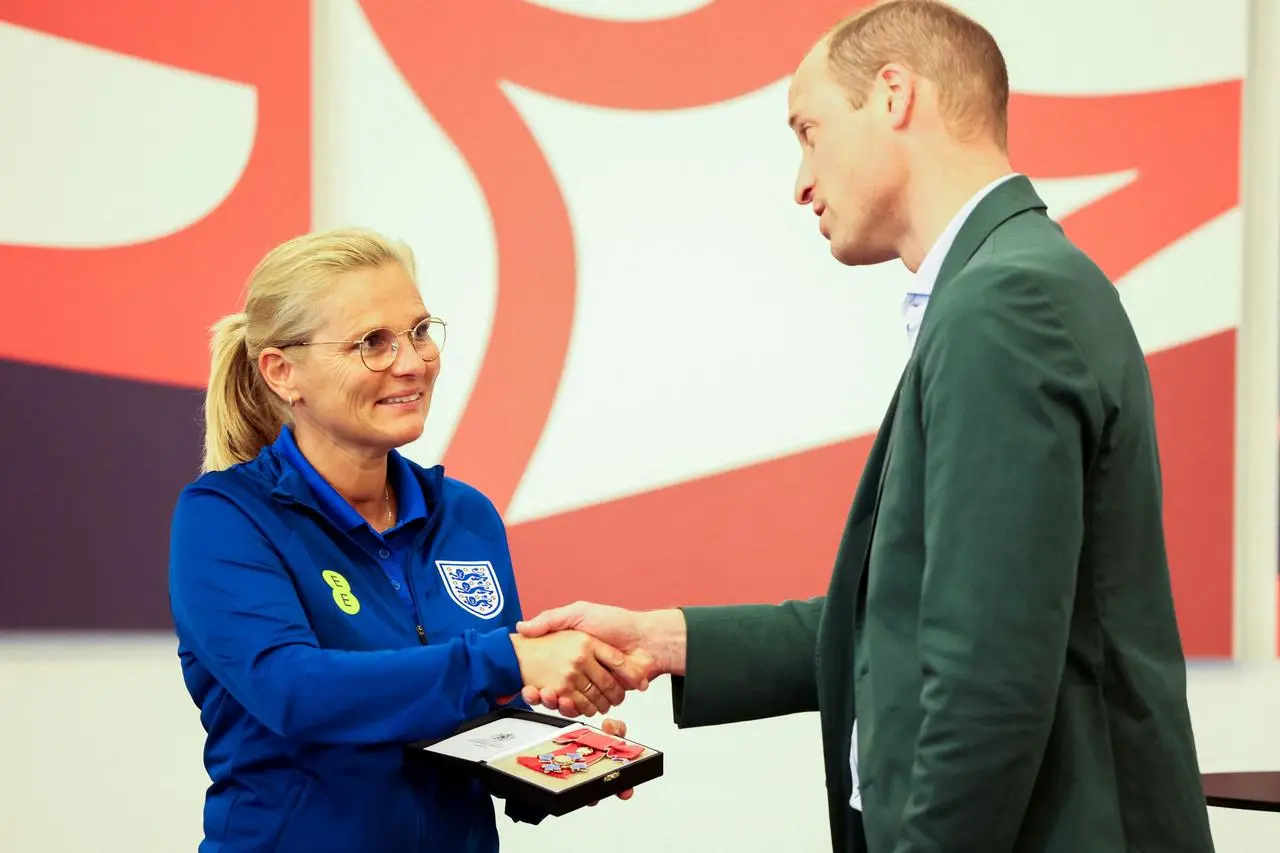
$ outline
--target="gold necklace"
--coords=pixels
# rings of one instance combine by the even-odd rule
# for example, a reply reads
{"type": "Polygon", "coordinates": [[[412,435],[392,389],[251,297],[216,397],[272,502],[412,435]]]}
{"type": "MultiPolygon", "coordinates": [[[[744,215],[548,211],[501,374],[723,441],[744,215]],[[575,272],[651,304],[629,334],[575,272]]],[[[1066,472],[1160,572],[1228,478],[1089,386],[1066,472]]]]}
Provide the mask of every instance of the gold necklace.
{"type": "Polygon", "coordinates": [[[386,511],[386,529],[390,529],[393,525],[393,518],[391,504],[391,500],[389,488],[389,483],[384,484],[384,492],[386,511]]]}

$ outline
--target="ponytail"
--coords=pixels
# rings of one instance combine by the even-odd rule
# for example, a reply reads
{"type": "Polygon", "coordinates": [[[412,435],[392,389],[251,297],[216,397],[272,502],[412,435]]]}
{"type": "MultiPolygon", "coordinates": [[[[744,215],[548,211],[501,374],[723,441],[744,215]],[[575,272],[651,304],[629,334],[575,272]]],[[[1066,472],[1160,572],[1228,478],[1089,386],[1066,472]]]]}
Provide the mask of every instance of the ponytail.
{"type": "Polygon", "coordinates": [[[211,329],[213,334],[211,344],[212,365],[205,405],[205,440],[203,472],[221,470],[255,458],[261,450],[276,439],[283,424],[279,403],[266,387],[249,355],[246,336],[247,321],[246,314],[238,313],[222,318],[211,329]]]}

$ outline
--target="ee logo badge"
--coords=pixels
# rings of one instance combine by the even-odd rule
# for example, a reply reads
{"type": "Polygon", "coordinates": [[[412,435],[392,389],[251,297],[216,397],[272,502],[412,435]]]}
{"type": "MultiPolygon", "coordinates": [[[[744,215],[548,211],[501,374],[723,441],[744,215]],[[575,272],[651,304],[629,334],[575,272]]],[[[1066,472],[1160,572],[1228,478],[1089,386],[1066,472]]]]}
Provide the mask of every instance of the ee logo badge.
{"type": "Polygon", "coordinates": [[[332,595],[335,602],[340,609],[349,615],[356,615],[360,609],[360,603],[351,591],[348,581],[340,573],[330,570],[322,571],[322,576],[328,586],[333,590],[332,595]]]}

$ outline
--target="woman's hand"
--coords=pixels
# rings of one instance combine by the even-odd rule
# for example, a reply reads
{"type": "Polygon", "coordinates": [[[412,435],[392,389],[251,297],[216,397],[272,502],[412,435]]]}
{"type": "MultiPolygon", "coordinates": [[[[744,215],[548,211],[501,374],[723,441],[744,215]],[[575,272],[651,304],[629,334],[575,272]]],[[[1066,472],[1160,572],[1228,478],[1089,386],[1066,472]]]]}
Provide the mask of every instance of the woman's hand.
{"type": "MultiPolygon", "coordinates": [[[[627,728],[625,723],[619,720],[615,720],[607,717],[602,723],[600,727],[604,733],[621,738],[625,738],[627,728]]],[[[634,794],[634,789],[627,789],[617,794],[618,799],[626,800],[630,799],[634,794]]],[[[595,806],[597,802],[591,802],[589,806],[595,806]]]]}
{"type": "Polygon", "coordinates": [[[535,639],[514,634],[510,637],[519,662],[523,682],[526,687],[551,691],[561,699],[561,710],[576,710],[579,715],[589,716],[606,712],[623,701],[627,689],[637,689],[648,682],[640,665],[619,650],[585,633],[570,630],[556,632],[535,639]]]}

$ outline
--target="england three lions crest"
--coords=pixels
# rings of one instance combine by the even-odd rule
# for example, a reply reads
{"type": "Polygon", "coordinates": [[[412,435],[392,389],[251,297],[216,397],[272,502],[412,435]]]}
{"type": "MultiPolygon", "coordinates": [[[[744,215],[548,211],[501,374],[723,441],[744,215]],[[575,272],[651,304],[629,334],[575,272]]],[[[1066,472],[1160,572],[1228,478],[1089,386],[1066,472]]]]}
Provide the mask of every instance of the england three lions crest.
{"type": "Polygon", "coordinates": [[[492,619],[502,611],[504,600],[502,589],[492,565],[489,561],[455,561],[437,560],[436,565],[451,599],[463,609],[482,619],[492,619]]]}

